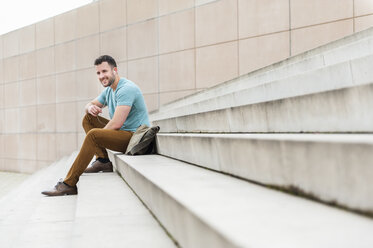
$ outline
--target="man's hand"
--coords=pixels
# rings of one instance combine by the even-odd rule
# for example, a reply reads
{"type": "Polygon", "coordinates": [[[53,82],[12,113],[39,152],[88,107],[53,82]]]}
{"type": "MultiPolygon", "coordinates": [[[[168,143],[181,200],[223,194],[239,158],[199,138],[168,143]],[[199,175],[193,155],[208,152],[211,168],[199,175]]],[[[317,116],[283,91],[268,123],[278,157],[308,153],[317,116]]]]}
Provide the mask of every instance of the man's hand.
{"type": "Polygon", "coordinates": [[[102,109],[99,107],[95,105],[90,105],[89,107],[88,105],[87,112],[90,114],[96,117],[98,114],[102,113],[102,109]]]}

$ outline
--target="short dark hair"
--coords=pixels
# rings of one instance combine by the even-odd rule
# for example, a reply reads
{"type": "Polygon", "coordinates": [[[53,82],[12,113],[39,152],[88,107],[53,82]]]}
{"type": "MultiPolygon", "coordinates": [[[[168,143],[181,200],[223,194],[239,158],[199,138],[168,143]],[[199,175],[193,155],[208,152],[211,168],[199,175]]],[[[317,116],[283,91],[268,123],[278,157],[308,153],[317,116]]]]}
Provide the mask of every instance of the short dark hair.
{"type": "Polygon", "coordinates": [[[111,56],[107,55],[103,55],[99,57],[95,60],[94,64],[95,66],[99,65],[104,62],[106,62],[112,67],[117,67],[116,61],[111,56]]]}

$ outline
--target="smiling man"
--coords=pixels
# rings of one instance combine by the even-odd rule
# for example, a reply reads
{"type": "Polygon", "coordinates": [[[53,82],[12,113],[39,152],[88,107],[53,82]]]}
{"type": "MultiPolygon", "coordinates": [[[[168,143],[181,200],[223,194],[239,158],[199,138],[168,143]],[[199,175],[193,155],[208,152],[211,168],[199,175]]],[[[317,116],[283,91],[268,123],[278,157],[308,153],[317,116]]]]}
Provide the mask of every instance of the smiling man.
{"type": "Polygon", "coordinates": [[[82,124],[87,135],[86,136],[80,151],[64,180],[60,182],[51,190],[42,192],[42,194],[50,196],[72,195],[77,193],[77,189],[76,185],[82,173],[113,172],[112,164],[109,160],[106,148],[116,151],[125,152],[128,144],[133,133],[142,124],[150,125],[147,111],[143,96],[138,86],[134,83],[124,78],[119,77],[116,63],[114,59],[106,54],[96,59],[94,64],[98,78],[102,85],[105,89],[97,98],[87,104],[85,108],[86,114],[83,119],[82,124]],[[106,119],[98,115],[106,105],[109,109],[109,113],[111,120],[106,119]],[[88,168],[89,163],[94,155],[96,155],[96,161],[88,168]]]}

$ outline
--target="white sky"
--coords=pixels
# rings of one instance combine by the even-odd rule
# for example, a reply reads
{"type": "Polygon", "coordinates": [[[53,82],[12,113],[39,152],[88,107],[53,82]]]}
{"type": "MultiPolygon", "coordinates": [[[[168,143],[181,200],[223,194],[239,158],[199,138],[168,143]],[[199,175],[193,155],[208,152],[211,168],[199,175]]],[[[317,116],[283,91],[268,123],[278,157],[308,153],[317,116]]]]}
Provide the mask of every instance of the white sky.
{"type": "Polygon", "coordinates": [[[25,26],[44,20],[48,18],[68,11],[81,6],[92,2],[92,0],[0,0],[0,35],[25,26]]]}

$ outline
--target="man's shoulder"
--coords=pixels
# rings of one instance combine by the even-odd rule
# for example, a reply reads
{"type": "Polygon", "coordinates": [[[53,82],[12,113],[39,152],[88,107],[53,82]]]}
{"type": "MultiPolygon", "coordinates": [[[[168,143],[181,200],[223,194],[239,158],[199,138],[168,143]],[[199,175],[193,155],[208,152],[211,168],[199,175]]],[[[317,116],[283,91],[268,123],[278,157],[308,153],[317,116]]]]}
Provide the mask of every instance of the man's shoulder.
{"type": "Polygon", "coordinates": [[[139,87],[133,82],[125,78],[121,78],[121,80],[123,80],[121,84],[118,85],[118,91],[140,91],[139,87]]]}

